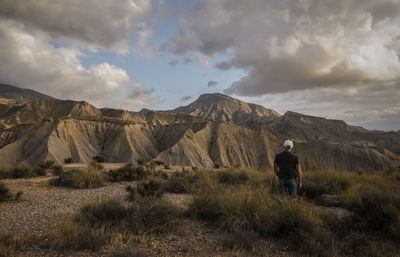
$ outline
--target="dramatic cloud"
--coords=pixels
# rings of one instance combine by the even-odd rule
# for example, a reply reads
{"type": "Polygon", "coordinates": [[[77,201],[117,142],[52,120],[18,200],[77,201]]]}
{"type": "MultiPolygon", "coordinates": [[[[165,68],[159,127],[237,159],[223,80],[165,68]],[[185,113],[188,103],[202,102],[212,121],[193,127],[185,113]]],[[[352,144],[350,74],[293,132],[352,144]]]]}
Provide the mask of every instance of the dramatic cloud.
{"type": "Polygon", "coordinates": [[[0,16],[18,21],[30,27],[37,28],[49,34],[52,38],[67,39],[67,40],[74,39],[96,47],[99,46],[104,48],[115,49],[121,52],[128,52],[128,35],[134,31],[142,31],[142,25],[137,21],[152,12],[151,4],[150,0],[105,0],[100,2],[95,0],[87,0],[83,1],[75,0],[52,1],[44,0],[2,0],[0,3],[0,16]]]}
{"type": "Polygon", "coordinates": [[[175,58],[173,59],[169,62],[169,64],[171,67],[175,67],[179,62],[179,60],[175,58]]]}
{"type": "Polygon", "coordinates": [[[372,83],[368,85],[343,88],[344,87],[336,87],[313,89],[268,95],[260,97],[253,97],[243,99],[252,102],[256,102],[265,106],[276,110],[282,114],[288,110],[294,111],[316,116],[323,116],[327,118],[346,120],[349,124],[363,126],[371,129],[392,130],[399,130],[400,126],[400,81],[395,82],[377,83],[372,83]]]}
{"type": "Polygon", "coordinates": [[[180,99],[181,102],[185,102],[193,98],[190,96],[185,96],[180,99]]]}
{"type": "Polygon", "coordinates": [[[149,96],[150,92],[146,93],[145,89],[136,83],[132,83],[131,79],[125,71],[111,64],[105,62],[85,68],[80,62],[79,58],[84,55],[79,49],[73,48],[56,47],[49,43],[50,40],[47,34],[39,30],[33,29],[28,29],[25,25],[15,21],[0,19],[0,60],[4,65],[0,65],[0,77],[2,81],[13,83],[45,93],[61,99],[85,100],[90,102],[99,107],[108,106],[116,106],[115,99],[124,100],[124,98],[128,98],[129,105],[123,106],[127,109],[133,107],[137,107],[133,100],[139,102],[138,98],[134,98],[135,92],[141,96],[140,101],[148,103],[156,104],[155,98],[149,96]],[[131,87],[133,87],[133,93],[127,97],[128,94],[131,87]]]}
{"type": "Polygon", "coordinates": [[[210,88],[213,88],[217,86],[219,84],[215,81],[209,81],[207,85],[209,89],[210,88]]]}
{"type": "Polygon", "coordinates": [[[400,23],[400,1],[348,0],[304,0],[300,1],[280,0],[257,0],[253,1],[229,0],[205,0],[199,2],[187,15],[182,18],[181,27],[164,48],[176,54],[197,53],[212,57],[218,54],[225,54],[232,57],[230,60],[216,64],[217,69],[225,70],[233,67],[245,69],[249,73],[226,89],[224,93],[246,96],[251,96],[305,89],[344,86],[359,86],[374,82],[382,82],[400,79],[400,31],[397,27],[400,23]]]}

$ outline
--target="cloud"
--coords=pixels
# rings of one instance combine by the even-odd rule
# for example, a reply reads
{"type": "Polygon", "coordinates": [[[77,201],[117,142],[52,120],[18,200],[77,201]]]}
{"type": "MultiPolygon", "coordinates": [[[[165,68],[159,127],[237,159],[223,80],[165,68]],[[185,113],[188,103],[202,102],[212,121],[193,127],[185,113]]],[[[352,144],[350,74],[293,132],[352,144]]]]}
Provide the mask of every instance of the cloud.
{"type": "Polygon", "coordinates": [[[231,84],[224,93],[246,96],[254,96],[273,93],[279,93],[316,88],[339,87],[355,87],[375,83],[381,83],[400,79],[400,31],[397,26],[400,22],[400,1],[348,0],[307,0],[301,1],[279,0],[255,0],[250,2],[237,0],[204,0],[197,3],[181,20],[181,26],[163,48],[175,54],[199,53],[205,56],[213,57],[219,54],[230,56],[229,60],[219,63],[215,66],[222,71],[235,67],[247,71],[247,75],[231,84]]]}
{"type": "Polygon", "coordinates": [[[54,1],[42,0],[3,0],[0,4],[0,16],[17,21],[33,28],[38,29],[46,33],[52,38],[69,40],[73,39],[96,47],[99,46],[103,48],[112,49],[124,52],[128,51],[128,37],[130,33],[141,30],[139,20],[150,14],[152,10],[151,0],[105,0],[100,3],[95,0],[87,0],[83,1],[73,0],[54,1]]]}
{"type": "Polygon", "coordinates": [[[214,81],[209,81],[207,85],[209,89],[210,88],[213,88],[217,86],[218,84],[218,82],[214,81]]]}
{"type": "Polygon", "coordinates": [[[169,64],[171,67],[175,67],[179,62],[179,60],[175,58],[173,59],[169,62],[169,64]]]}
{"type": "Polygon", "coordinates": [[[118,99],[115,104],[120,108],[127,109],[127,105],[129,110],[138,110],[144,107],[153,107],[158,105],[161,101],[160,97],[156,95],[153,95],[154,89],[147,89],[142,86],[139,82],[133,82],[131,92],[129,93],[127,97],[122,96],[121,99],[118,99]]]}
{"type": "Polygon", "coordinates": [[[187,57],[185,57],[183,62],[185,63],[183,64],[188,64],[193,62],[191,58],[187,57]]]}
{"type": "MultiPolygon", "coordinates": [[[[56,47],[50,43],[50,39],[48,35],[42,31],[30,28],[23,24],[15,21],[0,19],[0,60],[4,65],[0,65],[0,78],[4,81],[17,84],[26,87],[48,94],[61,99],[83,100],[88,101],[99,107],[109,106],[115,108],[118,104],[115,99],[124,100],[132,87],[134,92],[140,92],[140,88],[137,84],[132,82],[126,71],[112,64],[105,62],[92,65],[86,68],[82,65],[79,58],[85,55],[78,48],[72,47],[56,47]]],[[[127,108],[136,107],[136,103],[157,104],[156,98],[150,95],[150,91],[142,90],[140,99],[130,95],[128,104],[122,107],[127,108]]]]}
{"type": "Polygon", "coordinates": [[[190,96],[185,96],[180,99],[181,102],[185,102],[193,98],[190,96]]]}
{"type": "Polygon", "coordinates": [[[274,94],[270,94],[258,97],[250,97],[243,99],[247,101],[255,102],[276,110],[282,114],[289,110],[316,116],[323,116],[328,118],[344,120],[353,125],[359,125],[371,129],[376,129],[387,130],[400,128],[400,81],[377,83],[372,83],[368,85],[343,88],[343,87],[320,88],[274,94]]]}

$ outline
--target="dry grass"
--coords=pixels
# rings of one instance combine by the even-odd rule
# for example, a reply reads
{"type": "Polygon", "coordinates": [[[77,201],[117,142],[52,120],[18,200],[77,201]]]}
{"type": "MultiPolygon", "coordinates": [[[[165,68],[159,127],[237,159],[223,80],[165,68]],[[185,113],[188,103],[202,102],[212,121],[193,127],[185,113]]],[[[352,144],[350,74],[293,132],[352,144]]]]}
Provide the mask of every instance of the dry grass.
{"type": "Polygon", "coordinates": [[[84,169],[74,169],[63,173],[59,175],[59,177],[55,179],[50,181],[50,185],[82,189],[89,188],[94,188],[104,186],[106,182],[105,176],[97,169],[93,167],[89,166],[88,168],[84,169]]]}
{"type": "Polygon", "coordinates": [[[0,179],[13,178],[27,178],[32,177],[41,176],[45,175],[45,170],[41,168],[34,169],[26,162],[21,162],[16,166],[12,166],[4,164],[0,164],[0,179]]]}

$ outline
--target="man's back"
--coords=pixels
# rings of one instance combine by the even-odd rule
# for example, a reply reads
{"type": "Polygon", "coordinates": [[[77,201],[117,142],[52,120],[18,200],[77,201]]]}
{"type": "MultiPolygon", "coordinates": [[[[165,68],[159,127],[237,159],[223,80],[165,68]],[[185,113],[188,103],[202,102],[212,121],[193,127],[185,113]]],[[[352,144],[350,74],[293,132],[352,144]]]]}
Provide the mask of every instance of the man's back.
{"type": "Polygon", "coordinates": [[[284,151],[280,153],[278,153],[275,157],[275,163],[278,165],[279,169],[278,175],[279,179],[294,179],[297,177],[296,172],[296,166],[299,162],[298,160],[298,156],[288,151],[284,151]]]}

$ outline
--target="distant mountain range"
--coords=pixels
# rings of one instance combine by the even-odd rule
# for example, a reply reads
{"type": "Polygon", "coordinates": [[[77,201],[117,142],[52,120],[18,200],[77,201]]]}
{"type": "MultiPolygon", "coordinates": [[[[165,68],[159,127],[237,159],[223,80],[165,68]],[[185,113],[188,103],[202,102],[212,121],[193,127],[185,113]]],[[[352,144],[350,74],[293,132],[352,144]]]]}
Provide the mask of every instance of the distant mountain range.
{"type": "Polygon", "coordinates": [[[41,99],[45,99],[49,100],[56,99],[52,97],[38,92],[30,89],[25,89],[13,86],[8,84],[0,83],[0,98],[10,99],[17,100],[30,100],[38,98],[41,99]]]}
{"type": "Polygon", "coordinates": [[[149,160],[156,159],[172,165],[207,167],[250,167],[272,169],[274,155],[282,149],[282,143],[286,138],[294,139],[295,149],[305,169],[333,169],[355,171],[389,170],[400,167],[400,132],[369,131],[363,128],[349,125],[342,121],[315,117],[292,112],[288,112],[283,115],[259,105],[244,102],[222,94],[203,94],[193,103],[168,111],[154,111],[145,109],[139,112],[133,112],[108,108],[99,109],[86,102],[57,100],[34,91],[21,89],[22,93],[14,87],[9,87],[11,91],[3,93],[11,100],[6,103],[0,103],[0,162],[14,164],[24,161],[36,165],[47,158],[63,164],[65,158],[72,158],[72,162],[89,162],[94,155],[103,155],[107,162],[135,162],[141,157],[149,160]],[[28,100],[20,102],[21,94],[28,100]]]}

